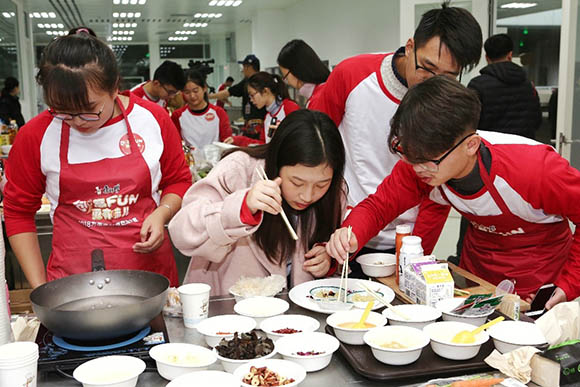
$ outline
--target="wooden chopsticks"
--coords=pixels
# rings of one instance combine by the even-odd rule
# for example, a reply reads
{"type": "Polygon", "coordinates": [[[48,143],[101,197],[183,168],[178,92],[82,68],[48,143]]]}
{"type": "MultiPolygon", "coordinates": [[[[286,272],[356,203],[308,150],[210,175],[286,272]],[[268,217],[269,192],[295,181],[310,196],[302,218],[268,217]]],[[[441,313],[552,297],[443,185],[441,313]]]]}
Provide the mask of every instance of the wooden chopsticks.
{"type": "MultiPolygon", "coordinates": [[[[342,269],[340,282],[339,286],[338,301],[340,301],[343,295],[343,302],[346,303],[347,301],[348,280],[349,264],[350,255],[347,251],[347,258],[343,264],[342,269]],[[344,283],[344,292],[343,289],[343,281],[344,283]]],[[[352,230],[351,226],[348,226],[347,233],[347,238],[350,244],[351,234],[352,236],[352,230]]]]}
{"type": "Polygon", "coordinates": [[[358,285],[368,292],[367,293],[387,307],[394,313],[398,315],[402,318],[406,320],[410,320],[410,318],[404,314],[398,311],[392,304],[388,302],[382,297],[363,283],[362,281],[358,281],[358,285]]]}
{"type": "MultiPolygon", "coordinates": [[[[295,231],[291,225],[283,209],[282,209],[280,213],[281,216],[293,240],[298,240],[298,237],[295,231]]],[[[258,174],[262,180],[269,180],[262,166],[259,164],[256,168],[256,170],[258,174]]]]}

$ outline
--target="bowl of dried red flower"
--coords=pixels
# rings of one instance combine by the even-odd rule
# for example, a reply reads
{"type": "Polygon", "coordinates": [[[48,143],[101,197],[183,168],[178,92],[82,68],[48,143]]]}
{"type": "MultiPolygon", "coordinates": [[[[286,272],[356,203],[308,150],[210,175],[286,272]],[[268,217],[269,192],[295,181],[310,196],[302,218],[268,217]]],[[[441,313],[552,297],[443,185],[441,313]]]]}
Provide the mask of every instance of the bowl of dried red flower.
{"type": "Polygon", "coordinates": [[[281,315],[272,317],[264,320],[261,324],[260,329],[266,333],[269,338],[275,341],[287,335],[291,335],[304,332],[315,332],[320,326],[319,321],[309,316],[294,314],[289,315],[281,315]]]}
{"type": "Polygon", "coordinates": [[[333,336],[319,332],[306,332],[286,336],[279,339],[276,343],[276,347],[277,351],[284,359],[292,361],[301,365],[305,368],[307,372],[311,372],[320,370],[328,366],[332,358],[333,353],[339,348],[339,341],[333,336]]]}

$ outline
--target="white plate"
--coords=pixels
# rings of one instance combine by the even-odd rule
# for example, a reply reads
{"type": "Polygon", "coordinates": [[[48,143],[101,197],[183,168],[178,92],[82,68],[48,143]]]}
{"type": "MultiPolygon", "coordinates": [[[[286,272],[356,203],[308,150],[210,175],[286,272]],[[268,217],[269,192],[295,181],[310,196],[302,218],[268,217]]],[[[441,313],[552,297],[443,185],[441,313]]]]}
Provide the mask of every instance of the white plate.
{"type": "MultiPolygon", "coordinates": [[[[320,286],[340,286],[340,278],[327,278],[306,282],[298,285],[291,289],[289,293],[290,300],[299,306],[312,311],[327,314],[331,314],[336,311],[323,309],[313,300],[309,298],[311,289],[320,286]]],[[[358,279],[349,279],[347,288],[350,290],[365,290],[357,285],[357,281],[362,281],[372,290],[379,291],[384,294],[383,298],[388,302],[392,302],[395,297],[395,294],[392,289],[385,285],[377,282],[358,279]]],[[[382,304],[376,301],[373,309],[377,309],[383,306],[382,304]]]]}

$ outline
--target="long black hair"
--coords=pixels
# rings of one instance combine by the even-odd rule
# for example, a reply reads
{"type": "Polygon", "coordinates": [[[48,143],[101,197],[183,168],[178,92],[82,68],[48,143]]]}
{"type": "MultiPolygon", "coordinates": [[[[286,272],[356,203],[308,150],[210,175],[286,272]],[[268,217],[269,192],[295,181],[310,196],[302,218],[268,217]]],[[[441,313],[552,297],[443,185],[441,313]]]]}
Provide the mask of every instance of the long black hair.
{"type": "Polygon", "coordinates": [[[247,86],[251,87],[256,90],[260,93],[263,93],[264,89],[268,88],[273,95],[274,95],[276,99],[281,100],[290,98],[287,86],[280,76],[271,74],[267,72],[262,71],[254,74],[249,78],[247,82],[247,86]]]}
{"type": "Polygon", "coordinates": [[[299,80],[306,83],[320,84],[325,82],[330,74],[330,70],[320,59],[316,53],[307,43],[300,39],[294,39],[284,45],[279,54],[277,60],[277,64],[287,69],[299,80]]]}
{"type": "MultiPolygon", "coordinates": [[[[186,82],[185,80],[184,88],[187,83],[188,82],[192,82],[198,86],[202,88],[207,88],[207,80],[206,76],[202,73],[196,70],[188,70],[185,74],[186,82]]],[[[209,103],[209,100],[207,92],[205,92],[204,95],[204,100],[209,103]]]]}
{"type": "Polygon", "coordinates": [[[120,80],[120,75],[115,55],[108,45],[97,38],[87,33],[81,33],[58,37],[46,46],[42,55],[36,80],[43,88],[45,102],[51,107],[62,111],[89,111],[93,108],[90,104],[88,96],[89,88],[99,91],[107,92],[112,95],[117,91],[120,80]]]}
{"type": "MultiPolygon", "coordinates": [[[[242,148],[237,151],[242,151],[255,158],[265,159],[265,170],[269,179],[275,179],[279,174],[282,167],[300,164],[310,167],[326,164],[333,169],[333,176],[328,190],[323,197],[303,211],[293,210],[284,199],[283,208],[294,228],[299,230],[301,241],[306,250],[311,248],[315,243],[328,240],[333,231],[340,226],[342,220],[341,201],[345,199],[343,172],[345,160],[345,149],[339,132],[333,121],[324,113],[303,109],[291,113],[283,120],[269,143],[261,146],[242,148]]],[[[292,255],[295,251],[297,244],[289,235],[281,216],[264,213],[262,223],[253,236],[270,261],[280,264],[285,261],[287,256],[292,255]]]]}

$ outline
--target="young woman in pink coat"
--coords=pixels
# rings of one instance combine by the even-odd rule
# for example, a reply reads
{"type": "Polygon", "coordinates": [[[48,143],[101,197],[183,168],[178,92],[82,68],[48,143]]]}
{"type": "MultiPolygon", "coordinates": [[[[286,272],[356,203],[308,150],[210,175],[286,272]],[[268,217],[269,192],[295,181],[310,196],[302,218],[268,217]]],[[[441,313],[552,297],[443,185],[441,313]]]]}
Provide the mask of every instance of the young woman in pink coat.
{"type": "Polygon", "coordinates": [[[334,229],[340,225],[343,215],[346,195],[343,174],[345,151],[339,132],[328,116],[317,111],[300,110],[289,114],[280,125],[270,143],[260,146],[236,150],[223,158],[207,177],[193,185],[185,195],[182,208],[175,216],[169,226],[170,234],[175,245],[181,252],[192,257],[184,282],[203,282],[212,285],[212,295],[223,295],[242,276],[263,277],[273,274],[288,276],[290,286],[324,276],[334,269],[336,262],[331,260],[321,242],[327,240],[334,229]],[[298,241],[292,239],[280,215],[283,208],[298,236],[298,241]],[[270,180],[262,181],[257,170],[261,165],[270,180]]]}

